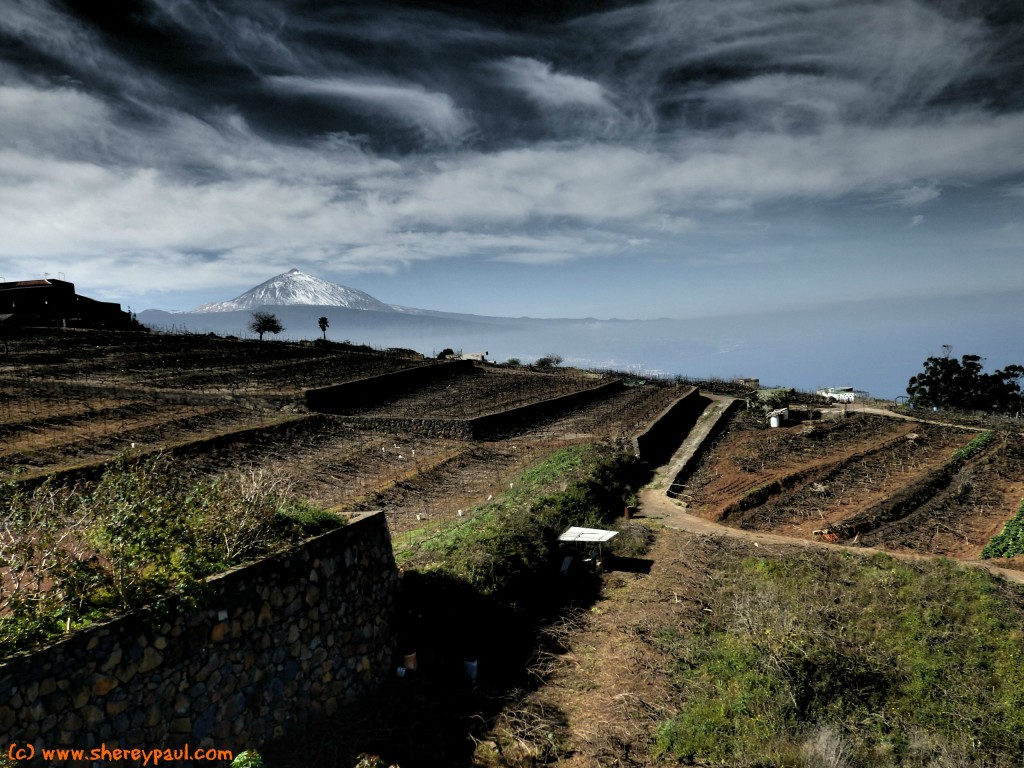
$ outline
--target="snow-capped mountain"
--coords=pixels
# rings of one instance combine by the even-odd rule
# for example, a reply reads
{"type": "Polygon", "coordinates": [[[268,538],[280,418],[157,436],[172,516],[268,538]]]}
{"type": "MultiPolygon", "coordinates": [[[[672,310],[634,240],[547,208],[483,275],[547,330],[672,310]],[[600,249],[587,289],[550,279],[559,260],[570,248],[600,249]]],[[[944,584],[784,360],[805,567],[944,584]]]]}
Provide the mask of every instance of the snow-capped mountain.
{"type": "Polygon", "coordinates": [[[392,307],[361,291],[314,277],[304,273],[297,269],[293,269],[286,273],[278,275],[245,292],[232,300],[204,304],[191,311],[198,313],[223,312],[254,309],[263,306],[284,306],[297,305],[334,306],[354,309],[384,311],[396,311],[392,307]]]}

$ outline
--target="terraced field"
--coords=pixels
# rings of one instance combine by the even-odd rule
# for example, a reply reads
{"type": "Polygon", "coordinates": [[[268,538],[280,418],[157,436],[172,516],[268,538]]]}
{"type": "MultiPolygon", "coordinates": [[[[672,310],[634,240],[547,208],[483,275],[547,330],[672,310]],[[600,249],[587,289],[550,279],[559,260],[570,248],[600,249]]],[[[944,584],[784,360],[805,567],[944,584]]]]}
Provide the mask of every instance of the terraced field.
{"type": "Polygon", "coordinates": [[[631,382],[588,403],[558,409],[486,442],[396,429],[394,419],[461,420],[590,389],[614,380],[608,376],[572,370],[548,372],[475,365],[437,381],[384,395],[351,411],[358,417],[310,413],[303,402],[306,390],[434,363],[410,351],[378,351],[341,345],[242,341],[201,336],[51,332],[10,340],[8,354],[0,359],[0,477],[40,477],[80,467],[98,466],[125,450],[141,455],[166,450],[195,476],[209,476],[235,469],[260,468],[287,482],[294,495],[338,511],[384,509],[396,531],[455,516],[504,488],[511,477],[557,448],[576,442],[628,439],[686,389],[666,382],[631,382]]]}
{"type": "MultiPolygon", "coordinates": [[[[103,463],[122,451],[169,451],[193,473],[206,476],[237,468],[260,467],[287,481],[298,496],[339,511],[384,508],[395,531],[449,518],[500,491],[522,468],[557,448],[577,442],[630,439],[684,390],[678,383],[632,381],[589,402],[566,406],[484,441],[400,428],[401,420],[464,420],[598,387],[612,377],[574,370],[546,372],[474,364],[440,380],[383,394],[351,411],[356,416],[311,414],[305,406],[303,391],[435,363],[409,350],[379,351],[351,345],[244,341],[203,336],[74,332],[43,333],[8,339],[7,354],[0,358],[0,478],[40,476],[103,463]]],[[[1024,492],[1024,437],[1008,426],[984,453],[962,466],[951,463],[952,452],[973,439],[971,430],[856,413],[820,419],[804,418],[775,430],[739,415],[714,442],[679,490],[689,512],[731,526],[809,539],[826,529],[855,542],[892,549],[973,558],[1017,507],[1024,492]],[[910,506],[899,500],[908,493],[921,497],[910,506]]]]}
{"type": "Polygon", "coordinates": [[[796,539],[833,541],[909,553],[942,555],[971,560],[978,558],[985,544],[1015,512],[1024,493],[1024,436],[1018,426],[1003,425],[992,444],[965,462],[953,456],[979,434],[971,428],[903,420],[866,413],[843,414],[836,412],[821,420],[800,420],[776,430],[740,416],[713,442],[679,490],[687,512],[727,526],[788,536],[796,539]]]}

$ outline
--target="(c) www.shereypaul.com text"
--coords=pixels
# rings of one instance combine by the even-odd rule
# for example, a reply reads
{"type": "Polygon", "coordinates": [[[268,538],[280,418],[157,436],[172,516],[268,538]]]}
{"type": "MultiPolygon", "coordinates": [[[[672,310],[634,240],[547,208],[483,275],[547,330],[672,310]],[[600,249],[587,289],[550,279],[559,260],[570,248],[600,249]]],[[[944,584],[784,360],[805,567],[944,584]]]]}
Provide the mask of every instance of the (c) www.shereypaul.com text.
{"type": "Polygon", "coordinates": [[[223,762],[230,763],[234,757],[233,751],[213,748],[201,748],[191,749],[189,744],[173,748],[132,748],[110,747],[105,743],[93,748],[38,748],[28,743],[10,743],[5,756],[15,763],[34,761],[38,758],[50,765],[54,762],[87,760],[94,762],[130,762],[147,766],[154,766],[164,763],[187,762],[201,762],[208,763],[223,762]]]}

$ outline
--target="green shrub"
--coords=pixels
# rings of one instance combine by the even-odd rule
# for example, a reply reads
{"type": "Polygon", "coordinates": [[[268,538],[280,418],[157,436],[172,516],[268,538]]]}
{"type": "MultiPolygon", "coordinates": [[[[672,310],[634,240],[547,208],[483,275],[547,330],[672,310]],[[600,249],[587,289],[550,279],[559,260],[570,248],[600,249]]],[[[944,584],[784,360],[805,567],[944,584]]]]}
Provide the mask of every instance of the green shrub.
{"type": "Polygon", "coordinates": [[[267,767],[260,753],[255,750],[247,750],[238,754],[230,764],[230,768],[267,768],[267,767]]]}
{"type": "Polygon", "coordinates": [[[987,431],[981,433],[966,445],[953,451],[952,456],[953,460],[958,461],[965,461],[975,456],[994,441],[996,434],[992,431],[987,431]]]}
{"type": "Polygon", "coordinates": [[[981,559],[988,559],[997,557],[1008,558],[1024,554],[1024,499],[1014,516],[1004,524],[1002,531],[991,539],[982,550],[981,559]]]}
{"type": "Polygon", "coordinates": [[[285,522],[295,526],[303,536],[312,536],[319,535],[344,526],[345,518],[337,513],[297,500],[290,500],[283,504],[277,513],[285,522]]]}
{"type": "Polygon", "coordinates": [[[465,581],[483,594],[513,600],[530,592],[537,580],[549,578],[545,568],[552,563],[558,548],[557,536],[569,526],[601,526],[606,521],[620,516],[625,506],[635,500],[635,490],[649,477],[646,465],[636,457],[609,446],[574,446],[557,452],[540,464],[525,471],[505,494],[482,507],[464,521],[422,539],[422,534],[397,542],[398,556],[410,566],[421,563],[423,567],[440,570],[465,581]]]}

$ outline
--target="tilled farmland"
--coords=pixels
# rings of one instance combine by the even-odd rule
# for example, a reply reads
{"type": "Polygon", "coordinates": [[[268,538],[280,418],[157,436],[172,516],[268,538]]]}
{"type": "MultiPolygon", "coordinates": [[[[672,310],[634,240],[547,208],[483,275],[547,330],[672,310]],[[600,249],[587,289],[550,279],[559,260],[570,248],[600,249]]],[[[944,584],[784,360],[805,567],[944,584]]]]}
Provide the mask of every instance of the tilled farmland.
{"type": "Polygon", "coordinates": [[[978,431],[956,425],[904,420],[854,411],[826,413],[822,420],[798,419],[777,430],[740,416],[710,444],[679,492],[689,512],[731,527],[786,535],[798,539],[816,539],[904,552],[976,559],[987,542],[1015,512],[1024,493],[1024,436],[1011,424],[998,429],[991,445],[963,460],[956,454],[978,436],[978,431]]]}
{"type": "Polygon", "coordinates": [[[468,364],[453,374],[401,390],[383,389],[379,398],[352,408],[352,415],[311,413],[303,399],[304,391],[435,364],[408,350],[377,351],[348,345],[258,342],[197,336],[54,332],[12,340],[0,367],[0,476],[42,479],[50,475],[75,483],[96,475],[105,462],[126,451],[140,456],[165,452],[196,477],[259,468],[286,483],[295,496],[340,513],[383,508],[395,531],[454,516],[498,493],[522,468],[571,443],[629,439],[686,389],[669,383],[632,380],[587,402],[559,406],[485,441],[394,427],[397,421],[427,420],[433,423],[492,414],[590,390],[616,380],[614,376],[571,370],[542,371],[468,364]]]}

